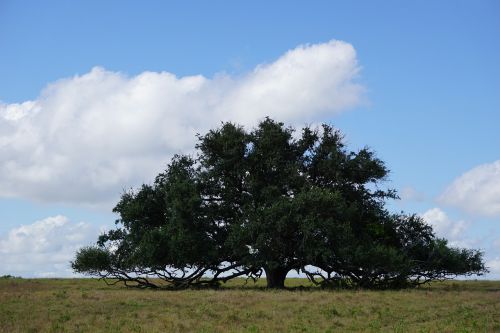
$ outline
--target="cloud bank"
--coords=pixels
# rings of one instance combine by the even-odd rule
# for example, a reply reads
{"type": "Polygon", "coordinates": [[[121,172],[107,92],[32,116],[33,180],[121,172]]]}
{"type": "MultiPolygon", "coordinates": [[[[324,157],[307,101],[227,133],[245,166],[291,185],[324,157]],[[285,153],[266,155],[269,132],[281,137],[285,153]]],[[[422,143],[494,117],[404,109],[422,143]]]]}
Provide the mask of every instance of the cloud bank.
{"type": "Polygon", "coordinates": [[[92,244],[95,240],[99,230],[89,224],[82,222],[77,223],[71,222],[64,216],[59,215],[48,217],[29,225],[24,225],[13,229],[6,235],[0,239],[0,275],[7,274],[26,277],[56,277],[74,276],[69,263],[74,257],[76,250],[83,246],[92,244]]]}
{"type": "Polygon", "coordinates": [[[439,202],[457,207],[465,210],[471,213],[486,216],[500,216],[500,159],[495,162],[478,166],[466,172],[451,183],[445,190],[438,199],[439,202]]]}
{"type": "Polygon", "coordinates": [[[355,50],[350,44],[338,40],[322,44],[304,45],[289,51],[272,63],[260,65],[245,75],[234,77],[221,74],[209,79],[201,75],[180,77],[168,72],[145,72],[133,77],[96,67],[86,74],[54,82],[47,87],[36,100],[10,104],[0,104],[0,197],[18,197],[49,202],[65,202],[94,205],[113,202],[124,188],[151,181],[155,174],[162,170],[173,154],[189,151],[194,147],[196,133],[202,133],[223,121],[233,121],[250,126],[266,116],[301,125],[334,115],[362,102],[363,87],[356,82],[359,70],[355,50]]]}

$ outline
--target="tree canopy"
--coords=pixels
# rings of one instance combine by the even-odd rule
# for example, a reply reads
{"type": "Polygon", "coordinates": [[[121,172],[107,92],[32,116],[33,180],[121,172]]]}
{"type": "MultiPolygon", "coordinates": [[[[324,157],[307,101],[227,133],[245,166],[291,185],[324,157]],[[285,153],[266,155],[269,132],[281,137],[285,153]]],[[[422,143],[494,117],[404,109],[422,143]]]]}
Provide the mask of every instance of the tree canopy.
{"type": "Polygon", "coordinates": [[[292,270],[304,273],[313,283],[324,286],[378,288],[402,288],[461,275],[481,274],[486,271],[481,252],[477,250],[449,247],[446,240],[436,237],[431,227],[420,217],[414,214],[392,214],[385,207],[386,200],[397,198],[396,192],[381,187],[389,172],[383,161],[377,158],[372,150],[365,148],[355,152],[347,150],[339,131],[328,125],[315,129],[306,126],[299,132],[267,117],[249,132],[237,124],[226,123],[198,137],[195,156],[177,155],[154,182],[124,193],[113,211],[119,215],[115,229],[101,235],[96,244],[79,250],[72,264],[74,271],[134,286],[154,288],[181,288],[200,285],[215,285],[236,277],[259,278],[264,272],[269,288],[283,288],[286,274],[292,270]]]}

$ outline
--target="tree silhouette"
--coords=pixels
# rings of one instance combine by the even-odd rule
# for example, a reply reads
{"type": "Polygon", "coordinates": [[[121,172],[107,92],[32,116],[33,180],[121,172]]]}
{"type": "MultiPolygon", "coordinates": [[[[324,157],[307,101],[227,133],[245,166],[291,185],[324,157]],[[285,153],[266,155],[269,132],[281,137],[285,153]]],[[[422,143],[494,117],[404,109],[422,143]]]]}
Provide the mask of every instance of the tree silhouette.
{"type": "Polygon", "coordinates": [[[120,217],[116,222],[117,228],[100,236],[96,245],[80,249],[71,265],[75,271],[138,287],[161,288],[181,288],[199,285],[214,286],[236,277],[259,278],[264,271],[268,288],[283,288],[286,275],[292,270],[302,272],[315,284],[335,287],[402,288],[461,275],[482,274],[485,270],[481,251],[448,247],[446,240],[437,238],[428,224],[416,215],[390,214],[385,207],[386,200],[398,198],[394,190],[382,190],[380,185],[389,173],[386,167],[368,147],[352,153],[346,149],[341,133],[326,124],[319,129],[303,128],[300,135],[294,136],[294,129],[267,117],[250,132],[235,124],[225,123],[204,135],[198,135],[197,156],[175,156],[165,171],[159,174],[152,185],[143,185],[140,189],[124,193],[114,210],[120,217]]]}

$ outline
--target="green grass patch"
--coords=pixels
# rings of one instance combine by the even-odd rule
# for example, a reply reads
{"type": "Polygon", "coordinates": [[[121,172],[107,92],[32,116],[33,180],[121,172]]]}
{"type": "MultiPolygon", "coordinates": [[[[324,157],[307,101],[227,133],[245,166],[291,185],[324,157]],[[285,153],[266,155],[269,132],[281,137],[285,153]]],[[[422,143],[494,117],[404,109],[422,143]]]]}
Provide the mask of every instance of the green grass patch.
{"type": "Polygon", "coordinates": [[[303,279],[287,279],[287,287],[305,287],[278,291],[265,289],[264,281],[244,284],[243,280],[232,281],[216,290],[209,289],[172,291],[161,291],[128,289],[121,286],[106,286],[103,282],[92,279],[0,279],[0,332],[380,332],[500,332],[500,281],[450,281],[410,290],[387,291],[347,290],[324,290],[312,287],[303,279]]]}

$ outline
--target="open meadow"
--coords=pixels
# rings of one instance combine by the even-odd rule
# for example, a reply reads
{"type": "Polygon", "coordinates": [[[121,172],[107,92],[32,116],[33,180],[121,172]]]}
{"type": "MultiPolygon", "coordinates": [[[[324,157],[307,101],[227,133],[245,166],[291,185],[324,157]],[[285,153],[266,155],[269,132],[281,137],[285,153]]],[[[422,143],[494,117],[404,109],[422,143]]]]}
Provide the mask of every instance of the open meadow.
{"type": "MultiPolygon", "coordinates": [[[[104,282],[92,279],[0,279],[0,332],[333,332],[357,331],[378,332],[500,332],[500,281],[450,281],[416,289],[396,291],[339,290],[323,290],[315,288],[295,288],[277,291],[262,288],[264,281],[243,285],[243,280],[235,281],[216,290],[211,289],[172,291],[162,291],[129,289],[119,286],[107,286],[104,282]]],[[[286,283],[289,288],[308,284],[304,279],[287,279],[286,283]]]]}

